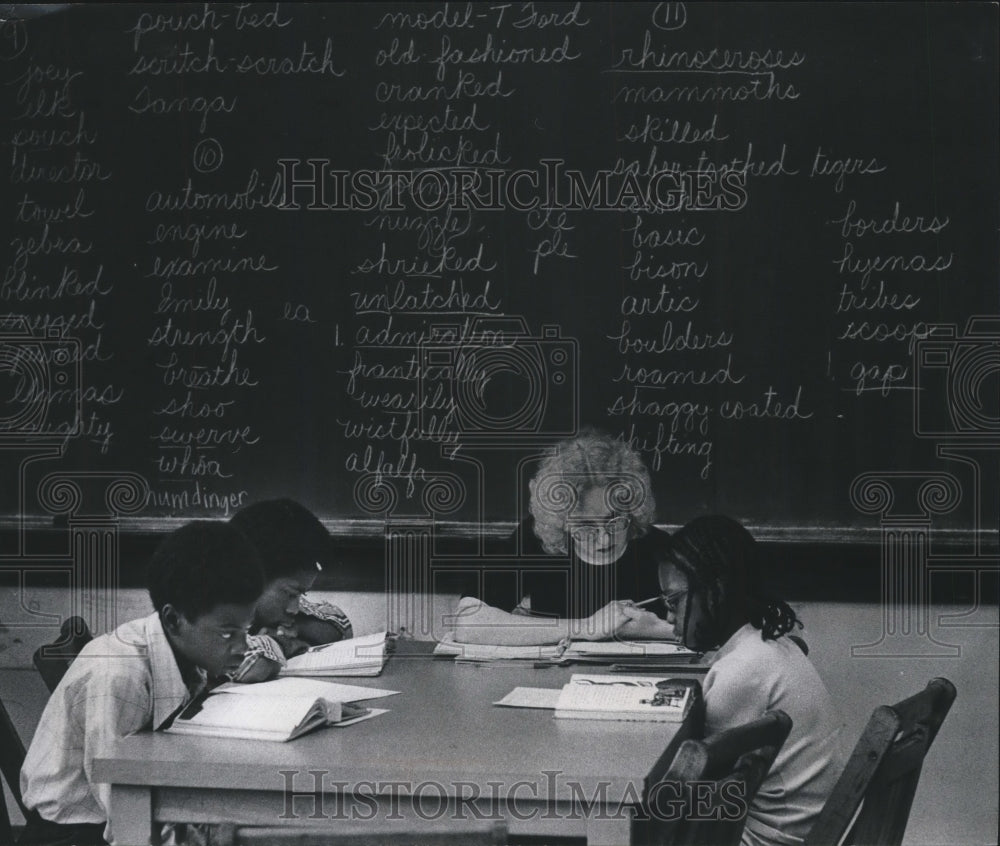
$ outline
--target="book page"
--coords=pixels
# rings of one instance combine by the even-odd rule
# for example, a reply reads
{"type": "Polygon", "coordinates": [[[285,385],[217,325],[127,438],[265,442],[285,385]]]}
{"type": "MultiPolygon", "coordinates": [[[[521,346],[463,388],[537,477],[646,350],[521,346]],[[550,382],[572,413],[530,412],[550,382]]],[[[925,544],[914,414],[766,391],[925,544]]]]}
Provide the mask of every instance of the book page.
{"type": "Polygon", "coordinates": [[[683,655],[694,656],[696,653],[677,643],[654,641],[637,642],[633,641],[573,641],[566,651],[565,657],[575,654],[618,656],[624,657],[661,656],[683,655]]]}
{"type": "Polygon", "coordinates": [[[659,689],[656,683],[666,681],[662,679],[634,676],[593,675],[574,675],[570,683],[564,686],[556,706],[557,710],[638,714],[647,713],[652,717],[661,717],[667,713],[682,714],[690,697],[690,688],[679,684],[668,690],[659,689]]]}
{"type": "MultiPolygon", "coordinates": [[[[273,732],[288,735],[298,726],[317,705],[317,697],[257,697],[210,695],[202,702],[200,710],[187,719],[183,713],[175,720],[174,725],[181,729],[186,725],[207,728],[244,730],[273,732]]],[[[336,710],[339,717],[339,704],[336,710]]]]}
{"type": "Polygon", "coordinates": [[[272,681],[246,684],[230,682],[214,688],[213,693],[223,693],[254,697],[258,696],[269,697],[309,696],[336,702],[355,702],[395,695],[400,691],[336,683],[300,677],[284,677],[272,681]]]}
{"type": "Polygon", "coordinates": [[[317,671],[375,667],[380,667],[384,664],[387,632],[381,632],[375,634],[341,641],[313,648],[298,656],[288,659],[285,669],[290,672],[307,674],[311,671],[317,671]]]}

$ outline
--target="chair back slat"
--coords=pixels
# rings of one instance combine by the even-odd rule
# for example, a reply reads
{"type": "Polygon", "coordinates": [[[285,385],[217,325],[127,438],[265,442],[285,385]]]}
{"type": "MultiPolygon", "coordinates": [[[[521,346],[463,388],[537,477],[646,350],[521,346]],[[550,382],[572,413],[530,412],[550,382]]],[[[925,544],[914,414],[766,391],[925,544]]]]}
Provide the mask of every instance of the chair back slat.
{"type": "Polygon", "coordinates": [[[877,707],[806,841],[807,846],[901,846],[925,757],[956,696],[955,688],[948,679],[935,678],[920,692],[895,705],[877,707]]]}
{"type": "Polygon", "coordinates": [[[791,730],[791,720],[784,712],[776,710],[755,721],[717,734],[703,740],[687,740],[682,743],[671,766],[662,780],[651,788],[646,810],[650,818],[649,838],[652,843],[676,846],[734,846],[740,843],[747,811],[791,730]]]}
{"type": "MultiPolygon", "coordinates": [[[[21,812],[27,818],[29,813],[23,804],[20,789],[20,771],[25,758],[25,748],[2,700],[0,700],[0,772],[21,812]]],[[[10,817],[3,794],[2,785],[0,785],[0,843],[13,843],[10,817]]]]}

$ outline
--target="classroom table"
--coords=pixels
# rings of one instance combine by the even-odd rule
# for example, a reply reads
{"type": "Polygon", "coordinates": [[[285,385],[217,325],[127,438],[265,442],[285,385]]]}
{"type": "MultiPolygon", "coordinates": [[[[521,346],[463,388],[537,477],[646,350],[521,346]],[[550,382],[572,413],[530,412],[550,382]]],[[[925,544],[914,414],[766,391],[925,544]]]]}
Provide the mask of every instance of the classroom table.
{"type": "Polygon", "coordinates": [[[559,688],[576,672],[600,672],[598,667],[478,667],[430,657],[429,646],[410,644],[391,657],[380,676],[338,681],[401,691],[400,695],[365,702],[368,706],[389,708],[390,712],[345,728],[328,727],[287,743],[190,737],[144,731],[118,742],[109,756],[95,760],[95,780],[111,783],[111,821],[116,843],[132,846],[149,843],[153,827],[165,822],[233,822],[239,825],[357,827],[359,821],[378,819],[378,825],[412,826],[426,820],[493,818],[505,820],[511,835],[586,836],[588,844],[626,844],[641,839],[641,822],[634,822],[646,789],[662,775],[691,726],[684,724],[555,719],[552,711],[499,707],[491,704],[518,686],[559,688]]]}

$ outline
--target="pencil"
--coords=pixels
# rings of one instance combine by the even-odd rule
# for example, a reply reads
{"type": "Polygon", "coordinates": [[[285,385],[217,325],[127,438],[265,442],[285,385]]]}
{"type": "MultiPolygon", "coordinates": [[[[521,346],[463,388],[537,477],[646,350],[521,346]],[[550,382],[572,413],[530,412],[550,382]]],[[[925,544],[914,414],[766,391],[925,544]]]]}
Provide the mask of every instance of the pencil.
{"type": "Polygon", "coordinates": [[[662,598],[659,596],[655,596],[637,603],[633,603],[634,606],[639,607],[643,607],[647,605],[651,604],[660,600],[662,598]]]}

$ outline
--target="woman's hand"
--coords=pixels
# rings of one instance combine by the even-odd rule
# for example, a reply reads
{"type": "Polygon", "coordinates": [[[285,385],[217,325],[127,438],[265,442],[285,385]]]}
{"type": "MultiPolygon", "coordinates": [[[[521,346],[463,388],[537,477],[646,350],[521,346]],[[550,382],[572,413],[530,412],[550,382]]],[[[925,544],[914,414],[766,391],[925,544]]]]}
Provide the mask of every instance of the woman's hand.
{"type": "Polygon", "coordinates": [[[621,631],[624,626],[637,616],[648,613],[627,601],[612,601],[589,617],[574,621],[576,625],[572,627],[571,638],[585,640],[609,640],[621,631]]]}
{"type": "Polygon", "coordinates": [[[636,614],[623,624],[617,633],[621,637],[628,638],[665,640],[676,641],[677,637],[674,626],[655,614],[640,608],[635,608],[636,614]]]}

